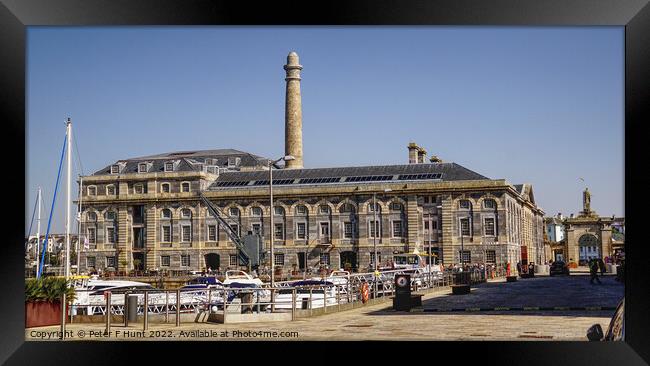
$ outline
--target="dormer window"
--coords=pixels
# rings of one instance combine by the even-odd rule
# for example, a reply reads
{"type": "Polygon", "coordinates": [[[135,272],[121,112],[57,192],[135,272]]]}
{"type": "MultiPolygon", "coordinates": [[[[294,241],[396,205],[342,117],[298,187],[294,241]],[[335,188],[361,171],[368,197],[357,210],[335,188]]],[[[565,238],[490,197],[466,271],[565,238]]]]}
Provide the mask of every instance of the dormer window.
{"type": "Polygon", "coordinates": [[[111,174],[118,174],[119,172],[119,165],[115,164],[116,165],[112,165],[110,171],[111,174]]]}
{"type": "Polygon", "coordinates": [[[242,158],[236,157],[229,157],[228,160],[228,167],[232,167],[239,166],[241,159],[242,158]]]}
{"type": "Polygon", "coordinates": [[[147,164],[145,163],[141,163],[139,164],[138,165],[138,173],[146,173],[147,171],[147,164]]]}
{"type": "Polygon", "coordinates": [[[164,171],[167,172],[172,172],[174,170],[174,166],[173,162],[166,162],[164,166],[164,171]]]}
{"type": "Polygon", "coordinates": [[[95,186],[89,186],[87,189],[88,195],[91,196],[96,196],[97,194],[97,187],[95,186]]]}

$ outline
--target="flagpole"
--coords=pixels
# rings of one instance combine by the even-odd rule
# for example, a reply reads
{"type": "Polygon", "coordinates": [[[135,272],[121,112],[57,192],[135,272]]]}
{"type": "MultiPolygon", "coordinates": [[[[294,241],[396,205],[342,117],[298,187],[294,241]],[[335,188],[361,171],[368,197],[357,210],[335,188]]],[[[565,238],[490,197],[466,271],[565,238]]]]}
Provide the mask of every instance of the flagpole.
{"type": "Polygon", "coordinates": [[[38,190],[37,199],[38,205],[38,209],[37,230],[36,253],[36,271],[37,275],[39,273],[40,261],[40,236],[41,214],[41,188],[39,185],[38,190]]]}
{"type": "Polygon", "coordinates": [[[80,254],[81,246],[80,242],[81,238],[81,212],[82,206],[83,178],[84,177],[80,176],[79,195],[79,203],[77,215],[77,224],[78,228],[77,233],[76,254],[77,258],[76,264],[77,266],[77,275],[80,274],[80,254]]]}
{"type": "Polygon", "coordinates": [[[66,123],[67,129],[67,137],[68,141],[67,145],[67,182],[66,219],[66,237],[65,260],[65,277],[67,281],[70,275],[70,218],[71,182],[70,184],[71,176],[71,141],[72,131],[70,118],[68,118],[66,123]]]}

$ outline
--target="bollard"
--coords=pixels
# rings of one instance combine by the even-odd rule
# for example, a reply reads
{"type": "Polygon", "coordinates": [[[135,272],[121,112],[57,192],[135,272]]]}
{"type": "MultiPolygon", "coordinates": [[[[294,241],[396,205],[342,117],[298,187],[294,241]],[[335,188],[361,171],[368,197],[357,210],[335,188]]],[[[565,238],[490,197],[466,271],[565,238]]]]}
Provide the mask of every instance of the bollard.
{"type": "Polygon", "coordinates": [[[124,319],[124,326],[127,327],[128,325],[128,296],[129,292],[127,290],[124,295],[123,315],[124,319]]]}
{"type": "Polygon", "coordinates": [[[180,302],[181,304],[180,295],[180,289],[177,289],[176,292],[176,325],[177,327],[180,326],[180,302]]]}
{"type": "Polygon", "coordinates": [[[144,308],[143,310],[144,314],[143,325],[143,329],[145,332],[148,328],[148,291],[145,290],[144,293],[144,308]]]}
{"type": "Polygon", "coordinates": [[[309,303],[310,317],[312,314],[312,295],[313,287],[310,287],[309,298],[309,303]]]}
{"type": "Polygon", "coordinates": [[[165,308],[165,323],[168,323],[169,317],[169,291],[165,290],[166,297],[165,308]]]}
{"type": "Polygon", "coordinates": [[[138,296],[133,294],[129,293],[128,298],[128,305],[127,307],[128,313],[126,314],[128,318],[127,320],[131,322],[137,322],[138,299],[138,296]]]}
{"type": "Polygon", "coordinates": [[[67,308],[66,299],[67,301],[65,292],[62,296],[61,305],[62,310],[61,327],[61,334],[60,339],[63,340],[65,339],[65,335],[66,315],[67,308]]]}
{"type": "Polygon", "coordinates": [[[106,334],[110,336],[111,320],[111,293],[110,291],[105,293],[106,295],[106,312],[105,310],[106,318],[106,331],[105,329],[106,334]]]}
{"type": "Polygon", "coordinates": [[[296,316],[296,290],[295,286],[292,290],[292,321],[295,320],[296,316]]]}
{"type": "Polygon", "coordinates": [[[228,301],[227,292],[225,288],[224,287],[223,306],[223,321],[224,325],[226,323],[227,305],[227,299],[228,301]]]}

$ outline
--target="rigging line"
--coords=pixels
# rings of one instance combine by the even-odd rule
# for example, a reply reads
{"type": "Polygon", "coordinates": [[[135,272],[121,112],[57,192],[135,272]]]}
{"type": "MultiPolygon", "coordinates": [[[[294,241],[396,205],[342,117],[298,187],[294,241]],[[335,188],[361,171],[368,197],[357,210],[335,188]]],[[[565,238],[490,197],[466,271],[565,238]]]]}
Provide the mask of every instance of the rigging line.
{"type": "Polygon", "coordinates": [[[63,146],[55,187],[50,214],[48,219],[48,223],[45,237],[43,243],[43,249],[38,273],[37,274],[37,278],[41,277],[45,256],[47,249],[47,242],[51,226],[51,222],[55,206],[56,198],[60,179],[62,167],[66,149],[67,141],[67,132],[66,134],[63,146]]]}
{"type": "Polygon", "coordinates": [[[84,175],[84,171],[81,159],[79,154],[79,150],[76,138],[76,134],[73,134],[73,140],[75,149],[74,149],[77,156],[78,163],[81,173],[82,177],[84,175]]]}
{"type": "MultiPolygon", "coordinates": [[[[27,232],[28,239],[29,241],[29,237],[32,232],[32,228],[35,215],[37,206],[38,204],[38,194],[35,203],[33,212],[31,222],[30,224],[28,234],[27,232]]],[[[38,239],[37,240],[38,242],[38,239]]]]}

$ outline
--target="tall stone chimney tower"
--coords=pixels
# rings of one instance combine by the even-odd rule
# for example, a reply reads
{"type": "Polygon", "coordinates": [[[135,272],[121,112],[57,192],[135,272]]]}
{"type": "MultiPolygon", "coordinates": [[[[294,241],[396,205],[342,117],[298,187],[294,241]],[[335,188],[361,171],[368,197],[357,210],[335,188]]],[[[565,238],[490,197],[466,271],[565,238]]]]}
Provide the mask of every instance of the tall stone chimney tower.
{"type": "Polygon", "coordinates": [[[285,155],[292,155],[296,160],[287,161],[285,167],[289,169],[296,168],[303,168],[302,130],[302,113],[301,109],[300,76],[300,72],[303,68],[299,63],[299,58],[296,52],[291,51],[287,57],[287,64],[283,66],[286,71],[286,93],[285,116],[285,155]]]}

